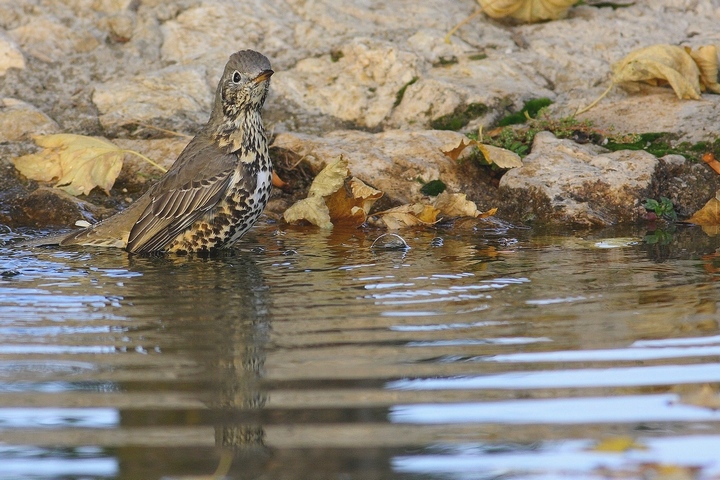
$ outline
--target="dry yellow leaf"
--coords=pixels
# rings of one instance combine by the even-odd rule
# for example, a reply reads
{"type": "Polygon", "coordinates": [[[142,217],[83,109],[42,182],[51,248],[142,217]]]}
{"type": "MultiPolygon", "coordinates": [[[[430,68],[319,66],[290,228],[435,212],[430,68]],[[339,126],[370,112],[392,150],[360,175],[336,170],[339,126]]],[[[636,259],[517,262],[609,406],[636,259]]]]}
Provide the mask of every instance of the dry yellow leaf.
{"type": "Polygon", "coordinates": [[[720,200],[717,195],[711,199],[699,210],[690,218],[686,222],[704,226],[713,226],[720,225],[720,200]]]}
{"type": "Polygon", "coordinates": [[[121,170],[126,151],[118,147],[105,139],[71,134],[55,134],[33,137],[36,143],[44,149],[38,153],[27,155],[13,159],[14,166],[26,177],[40,181],[49,181],[57,179],[55,186],[73,195],[88,194],[94,187],[98,186],[108,193],[121,170]]]}
{"type": "Polygon", "coordinates": [[[440,211],[434,206],[417,203],[404,205],[380,212],[376,213],[384,223],[388,229],[395,230],[402,228],[421,225],[431,225],[437,221],[437,217],[440,211]]]}
{"type": "Polygon", "coordinates": [[[605,91],[595,100],[587,106],[578,110],[576,115],[586,112],[596,105],[607,95],[614,85],[622,83],[643,82],[653,85],[669,84],[679,99],[700,99],[702,89],[707,89],[716,93],[720,93],[720,86],[717,82],[718,65],[717,52],[715,46],[709,46],[699,47],[696,51],[692,51],[688,48],[665,44],[658,44],[633,51],[620,61],[612,65],[613,74],[611,83],[605,91]]]}
{"type": "Polygon", "coordinates": [[[487,218],[493,216],[497,213],[498,208],[496,207],[490,209],[485,212],[479,214],[478,217],[479,218],[487,218]]]}
{"type": "Polygon", "coordinates": [[[336,162],[326,165],[320,173],[314,179],[309,190],[308,197],[324,197],[332,194],[342,187],[349,173],[347,160],[341,156],[336,162]]]}
{"type": "Polygon", "coordinates": [[[334,224],[359,225],[365,222],[369,211],[376,200],[382,197],[383,193],[367,185],[357,178],[349,178],[348,162],[341,156],[337,161],[326,166],[316,177],[311,185],[307,198],[297,202],[284,212],[284,219],[289,223],[295,223],[304,220],[325,229],[332,229],[334,224]]]}
{"type": "Polygon", "coordinates": [[[455,162],[459,158],[461,154],[468,146],[476,144],[476,142],[472,140],[467,139],[467,144],[465,139],[463,138],[457,146],[449,146],[441,148],[441,152],[455,162]],[[443,149],[447,147],[447,150],[443,149]]]}
{"type": "Polygon", "coordinates": [[[716,45],[700,46],[698,49],[693,51],[686,47],[685,49],[695,62],[700,72],[700,82],[702,87],[715,93],[720,93],[720,83],[718,83],[718,57],[716,45]]]}
{"type": "Polygon", "coordinates": [[[571,6],[578,2],[575,0],[477,0],[484,12],[489,16],[494,18],[511,17],[527,23],[563,18],[571,6]]]}
{"type": "Polygon", "coordinates": [[[699,99],[701,92],[699,79],[700,69],[688,52],[682,47],[664,44],[660,44],[639,49],[632,52],[620,61],[612,65],[614,84],[629,82],[643,82],[653,85],[657,85],[667,82],[674,90],[679,99],[699,99]]]}
{"type": "Polygon", "coordinates": [[[476,145],[483,154],[487,161],[496,165],[500,168],[507,169],[521,167],[523,164],[519,155],[509,150],[489,145],[476,142],[476,145]]]}
{"type": "Polygon", "coordinates": [[[325,198],[325,203],[328,207],[331,220],[334,225],[341,224],[356,225],[360,225],[366,221],[367,214],[375,201],[382,197],[383,193],[367,185],[359,179],[354,177],[347,179],[341,188],[325,198]]]}
{"type": "Polygon", "coordinates": [[[625,436],[615,437],[603,439],[590,450],[600,452],[611,452],[620,453],[632,450],[647,450],[647,446],[637,443],[632,437],[625,436]]]}
{"type": "Polygon", "coordinates": [[[446,191],[438,195],[432,205],[444,215],[450,217],[459,217],[463,216],[472,217],[476,217],[480,214],[475,203],[466,199],[466,194],[460,193],[451,194],[446,191]]]}
{"type": "Polygon", "coordinates": [[[324,229],[332,229],[333,225],[330,216],[329,210],[322,197],[308,197],[308,198],[300,200],[294,204],[285,211],[283,216],[286,222],[291,224],[299,222],[303,220],[324,229]]]}
{"type": "Polygon", "coordinates": [[[720,191],[716,192],[716,196],[710,200],[690,218],[686,222],[698,225],[700,225],[705,233],[711,236],[715,236],[720,234],[720,197],[720,191]]]}
{"type": "Polygon", "coordinates": [[[521,167],[523,164],[519,155],[509,150],[482,143],[474,140],[469,140],[461,139],[460,143],[454,147],[448,147],[449,150],[441,149],[442,153],[454,161],[458,159],[462,153],[467,147],[474,146],[478,148],[483,153],[485,160],[492,164],[496,164],[499,168],[503,168],[507,169],[521,167]]]}

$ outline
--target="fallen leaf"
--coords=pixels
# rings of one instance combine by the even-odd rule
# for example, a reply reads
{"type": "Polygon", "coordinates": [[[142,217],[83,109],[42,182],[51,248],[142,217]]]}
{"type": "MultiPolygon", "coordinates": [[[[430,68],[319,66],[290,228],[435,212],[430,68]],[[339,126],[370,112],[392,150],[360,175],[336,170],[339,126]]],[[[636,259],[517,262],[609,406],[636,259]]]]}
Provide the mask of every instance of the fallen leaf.
{"type": "Polygon", "coordinates": [[[701,86],[715,93],[720,93],[720,83],[718,83],[718,57],[716,45],[700,46],[697,50],[692,50],[685,46],[686,50],[695,62],[700,72],[700,79],[701,86]]]}
{"type": "Polygon", "coordinates": [[[466,194],[460,193],[451,194],[447,192],[443,192],[437,197],[433,203],[433,206],[439,210],[444,215],[450,217],[460,217],[464,216],[471,217],[477,217],[480,213],[475,203],[466,199],[466,194]]]}
{"type": "Polygon", "coordinates": [[[500,168],[508,169],[520,167],[523,165],[521,158],[518,154],[509,150],[489,145],[476,142],[476,145],[483,154],[487,161],[496,165],[500,168]]]}
{"type": "Polygon", "coordinates": [[[715,236],[720,234],[720,191],[717,191],[715,197],[711,199],[699,210],[690,218],[684,222],[700,225],[705,233],[710,236],[715,236]]]}
{"type": "Polygon", "coordinates": [[[601,452],[612,452],[619,453],[626,452],[630,450],[647,450],[647,446],[637,443],[632,437],[626,436],[621,436],[619,437],[613,437],[604,439],[591,448],[592,451],[601,452]]]}
{"type": "Polygon", "coordinates": [[[335,224],[358,225],[364,223],[371,208],[375,201],[382,197],[383,193],[367,185],[359,179],[349,177],[348,162],[341,156],[337,161],[326,166],[316,177],[311,185],[307,198],[297,202],[284,212],[284,220],[289,223],[296,223],[304,220],[325,229],[331,229],[335,224]]]}
{"type": "Polygon", "coordinates": [[[275,187],[283,189],[289,187],[289,184],[280,178],[274,170],[273,169],[272,176],[272,185],[275,187]]]}
{"type": "Polygon", "coordinates": [[[527,23],[563,18],[566,14],[568,9],[578,1],[576,0],[477,0],[484,12],[489,16],[494,18],[511,17],[527,23]]]}
{"type": "Polygon", "coordinates": [[[467,144],[465,139],[461,139],[460,143],[454,147],[448,147],[447,150],[441,148],[441,152],[450,158],[451,160],[456,161],[467,147],[474,146],[480,150],[488,163],[495,164],[500,168],[507,169],[521,167],[523,164],[519,155],[509,150],[482,143],[474,140],[467,139],[467,144]]]}
{"type": "Polygon", "coordinates": [[[459,158],[461,153],[463,152],[465,148],[476,143],[475,141],[468,139],[466,144],[466,139],[463,138],[458,145],[454,147],[450,146],[446,147],[447,150],[441,148],[441,152],[447,156],[452,160],[455,161],[459,158]]]}
{"type": "Polygon", "coordinates": [[[485,212],[479,214],[477,218],[488,218],[495,215],[497,212],[498,208],[496,207],[490,209],[485,212]]]}
{"type": "Polygon", "coordinates": [[[379,217],[388,229],[395,230],[407,227],[422,225],[431,225],[437,222],[437,217],[440,211],[433,206],[418,203],[414,204],[408,204],[386,210],[375,214],[379,217]]]}
{"type": "Polygon", "coordinates": [[[709,153],[705,153],[702,157],[703,162],[704,162],[717,173],[720,174],[720,164],[717,160],[712,152],[707,152],[709,153]]]}
{"type": "Polygon", "coordinates": [[[283,216],[286,222],[292,224],[297,223],[303,220],[324,229],[332,229],[333,225],[330,216],[329,210],[322,197],[308,197],[297,202],[290,207],[284,212],[283,216]]]}
{"type": "Polygon", "coordinates": [[[329,214],[333,225],[341,224],[352,225],[360,225],[366,221],[367,215],[375,201],[382,197],[383,193],[367,185],[359,179],[354,177],[346,179],[342,187],[328,197],[325,197],[325,203],[329,210],[329,214]]]}
{"type": "Polygon", "coordinates": [[[658,44],[633,51],[623,59],[612,66],[614,84],[629,82],[643,82],[653,85],[669,83],[679,99],[699,99],[701,92],[699,79],[700,69],[688,52],[682,47],[664,44],[658,44]]]}
{"type": "Polygon", "coordinates": [[[690,218],[686,222],[704,226],[716,226],[720,225],[720,199],[718,199],[718,193],[711,199],[699,210],[690,218]]]}
{"type": "Polygon", "coordinates": [[[124,157],[127,152],[105,139],[71,134],[55,134],[33,137],[36,143],[44,149],[38,153],[27,155],[13,159],[14,166],[26,177],[40,181],[51,181],[57,179],[55,186],[72,195],[88,194],[94,188],[98,186],[108,193],[121,170],[124,157]]]}
{"type": "Polygon", "coordinates": [[[642,82],[653,85],[669,84],[679,99],[700,99],[703,87],[720,94],[720,86],[717,82],[718,63],[716,50],[714,46],[699,47],[697,51],[692,51],[687,48],[665,44],[658,44],[635,50],[619,61],[612,65],[613,74],[610,85],[599,97],[587,106],[578,110],[575,115],[586,112],[599,103],[610,91],[614,85],[624,83],[642,82]]]}
{"type": "Polygon", "coordinates": [[[314,179],[309,190],[308,197],[320,197],[329,196],[343,186],[345,179],[349,175],[348,164],[347,160],[341,156],[336,162],[326,165],[320,173],[314,179]]]}

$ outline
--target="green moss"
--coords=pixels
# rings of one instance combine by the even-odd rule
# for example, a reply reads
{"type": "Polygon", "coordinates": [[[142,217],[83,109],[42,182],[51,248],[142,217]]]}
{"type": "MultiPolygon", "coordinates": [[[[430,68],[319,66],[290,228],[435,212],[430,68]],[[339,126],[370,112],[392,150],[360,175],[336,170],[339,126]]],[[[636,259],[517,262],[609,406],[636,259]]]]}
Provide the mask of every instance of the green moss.
{"type": "Polygon", "coordinates": [[[481,116],[487,112],[489,108],[485,105],[480,103],[472,103],[463,108],[456,109],[456,111],[451,114],[440,117],[431,122],[431,128],[438,130],[447,130],[458,131],[466,125],[472,120],[481,116]]]}
{"type": "Polygon", "coordinates": [[[685,142],[675,143],[677,135],[665,132],[653,132],[626,136],[620,141],[616,139],[612,139],[604,146],[610,150],[614,151],[621,150],[644,150],[658,157],[673,154],[683,155],[686,159],[694,162],[701,161],[701,157],[706,153],[712,153],[716,158],[720,158],[720,138],[711,141],[703,141],[695,143],[685,142]]]}
{"type": "MultiPolygon", "coordinates": [[[[558,119],[545,118],[541,116],[541,118],[535,119],[531,119],[528,126],[519,127],[515,126],[506,126],[501,129],[498,134],[490,138],[485,138],[481,141],[485,143],[510,150],[516,153],[522,157],[526,156],[530,151],[535,135],[542,131],[549,131],[559,138],[569,138],[584,134],[589,137],[596,134],[590,122],[586,121],[581,122],[573,117],[566,117],[558,119]]],[[[477,139],[477,135],[467,135],[471,138],[477,139]]]]}
{"type": "Polygon", "coordinates": [[[330,53],[330,58],[332,63],[338,62],[344,55],[342,51],[338,50],[332,50],[330,53]]]}
{"type": "Polygon", "coordinates": [[[458,63],[458,59],[455,55],[450,57],[440,57],[437,62],[433,63],[433,67],[438,67],[451,65],[456,64],[458,63]]]}
{"type": "Polygon", "coordinates": [[[393,103],[393,108],[397,107],[402,101],[403,98],[407,88],[417,82],[418,78],[419,77],[414,77],[407,83],[397,92],[394,104],[393,103]]]}
{"type": "Polygon", "coordinates": [[[536,118],[541,109],[547,107],[553,103],[549,98],[543,97],[542,98],[532,99],[526,102],[521,110],[505,117],[498,122],[498,126],[505,126],[525,123],[529,117],[532,118],[536,118]]]}
{"type": "Polygon", "coordinates": [[[446,185],[440,180],[433,180],[426,183],[421,187],[420,192],[425,195],[432,196],[436,196],[445,191],[446,185]]]}
{"type": "Polygon", "coordinates": [[[481,53],[480,54],[476,54],[469,56],[469,60],[476,61],[485,59],[489,56],[487,54],[481,53]]]}

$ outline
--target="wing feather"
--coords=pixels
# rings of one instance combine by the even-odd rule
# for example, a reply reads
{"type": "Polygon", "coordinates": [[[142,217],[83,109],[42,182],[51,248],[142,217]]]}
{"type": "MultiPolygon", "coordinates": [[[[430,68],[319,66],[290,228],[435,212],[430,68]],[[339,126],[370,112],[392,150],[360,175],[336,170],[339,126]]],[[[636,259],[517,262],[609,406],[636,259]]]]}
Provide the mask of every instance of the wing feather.
{"type": "Polygon", "coordinates": [[[145,253],[164,249],[170,243],[184,230],[189,227],[214,207],[219,201],[229,185],[234,169],[227,169],[211,177],[191,182],[178,188],[167,191],[153,198],[130,231],[127,250],[134,253],[145,253]]]}

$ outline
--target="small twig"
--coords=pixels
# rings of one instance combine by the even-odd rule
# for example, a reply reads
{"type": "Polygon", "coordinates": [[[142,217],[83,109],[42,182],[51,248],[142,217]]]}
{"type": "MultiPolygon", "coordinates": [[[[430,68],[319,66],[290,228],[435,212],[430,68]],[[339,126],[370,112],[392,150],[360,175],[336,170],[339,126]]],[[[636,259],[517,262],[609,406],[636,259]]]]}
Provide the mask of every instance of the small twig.
{"type": "Polygon", "coordinates": [[[179,136],[188,138],[192,138],[192,135],[189,135],[174,131],[146,124],[137,121],[132,123],[142,127],[156,130],[162,132],[170,134],[175,136],[179,136]]]}
{"type": "Polygon", "coordinates": [[[128,154],[132,154],[141,158],[157,168],[164,173],[167,172],[167,169],[163,167],[146,156],[136,151],[127,149],[121,149],[120,152],[128,154]]]}
{"type": "Polygon", "coordinates": [[[483,10],[480,8],[469,16],[456,25],[446,34],[445,39],[445,43],[450,44],[451,42],[450,38],[454,33],[471,20],[481,14],[483,10]]]}
{"type": "Polygon", "coordinates": [[[575,112],[574,116],[581,114],[586,112],[592,108],[596,105],[607,95],[614,85],[615,84],[611,82],[607,89],[595,100],[590,104],[586,107],[582,108],[575,112]]]}

